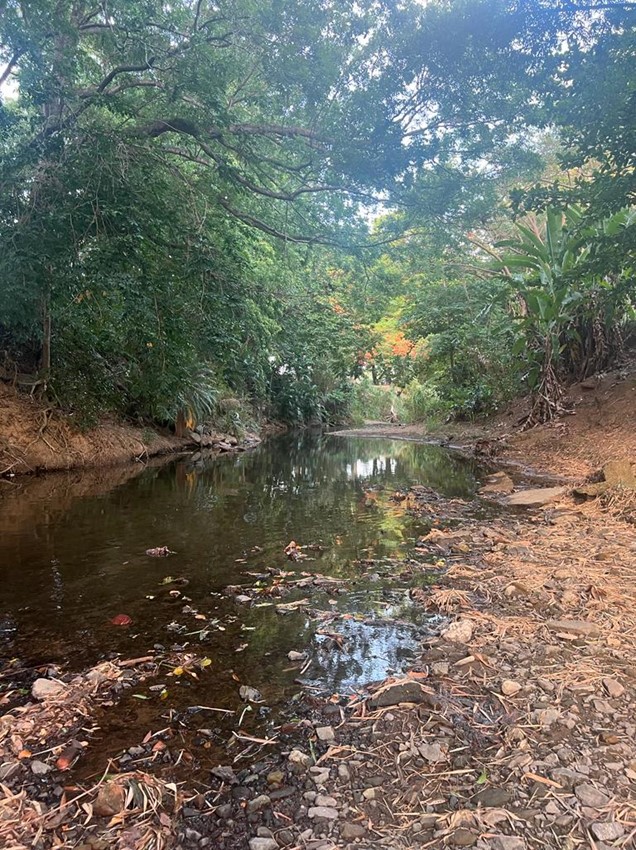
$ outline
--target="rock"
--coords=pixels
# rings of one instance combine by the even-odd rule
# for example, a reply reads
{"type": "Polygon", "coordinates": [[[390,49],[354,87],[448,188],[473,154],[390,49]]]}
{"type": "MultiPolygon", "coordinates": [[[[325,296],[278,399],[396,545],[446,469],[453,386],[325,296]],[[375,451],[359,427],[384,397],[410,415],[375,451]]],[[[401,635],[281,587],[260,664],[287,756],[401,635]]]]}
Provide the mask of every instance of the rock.
{"type": "Polygon", "coordinates": [[[311,765],[313,761],[310,756],[298,749],[293,749],[287,758],[293,773],[299,774],[307,770],[311,765]]]}
{"type": "Polygon", "coordinates": [[[34,775],[39,776],[44,776],[52,771],[52,767],[43,762],[39,760],[35,760],[31,762],[30,767],[34,775]]]}
{"type": "Polygon", "coordinates": [[[432,744],[420,744],[418,747],[419,752],[425,760],[432,764],[447,760],[446,753],[438,743],[434,743],[432,744]]]}
{"type": "Polygon", "coordinates": [[[527,846],[525,840],[516,836],[498,835],[493,838],[491,846],[492,846],[492,850],[526,850],[527,846]]]}
{"type": "Polygon", "coordinates": [[[636,478],[629,459],[616,460],[610,461],[603,466],[603,470],[604,478],[608,485],[613,486],[619,486],[631,489],[636,489],[636,478]]]}
{"type": "Polygon", "coordinates": [[[191,442],[196,444],[199,445],[201,444],[201,434],[198,433],[194,431],[189,431],[188,434],[188,438],[191,442]]]}
{"type": "Polygon", "coordinates": [[[531,590],[521,582],[515,581],[508,584],[504,590],[504,594],[508,599],[516,596],[527,596],[531,595],[531,590]]]}
{"type": "Polygon", "coordinates": [[[511,799],[511,793],[502,788],[490,787],[480,791],[473,797],[474,801],[483,807],[488,808],[496,808],[505,806],[511,799]]]}
{"type": "Polygon", "coordinates": [[[567,492],[567,487],[562,487],[540,488],[530,489],[516,492],[504,498],[503,503],[508,506],[531,507],[539,507],[555,501],[564,496],[567,492]]]}
{"type": "Polygon", "coordinates": [[[247,814],[252,814],[260,811],[265,808],[269,807],[271,804],[271,800],[269,796],[264,794],[262,794],[248,801],[246,805],[246,810],[247,814]]]}
{"type": "Polygon", "coordinates": [[[545,728],[550,728],[560,718],[561,714],[558,709],[554,708],[538,709],[534,713],[535,719],[545,728]]]}
{"type": "Polygon", "coordinates": [[[402,703],[426,703],[432,706],[437,703],[434,693],[416,681],[408,679],[389,684],[383,686],[376,691],[368,702],[368,706],[372,709],[393,706],[402,703]]]}
{"type": "Polygon", "coordinates": [[[311,819],[336,820],[338,817],[338,811],[336,808],[323,806],[315,806],[308,809],[308,817],[311,819]]]}
{"type": "Polygon", "coordinates": [[[621,683],[614,679],[608,678],[603,678],[603,685],[606,691],[610,697],[615,698],[619,698],[624,694],[625,690],[624,686],[621,683]]]}
{"type": "Polygon", "coordinates": [[[43,700],[59,696],[65,689],[65,685],[57,680],[41,678],[37,678],[34,682],[31,690],[31,694],[34,699],[43,700]]]}
{"type": "Polygon", "coordinates": [[[477,835],[467,828],[462,827],[455,830],[449,837],[450,841],[454,846],[463,847],[471,847],[475,845],[478,839],[478,835],[477,835]]]}
{"type": "Polygon", "coordinates": [[[224,804],[219,806],[218,806],[215,812],[217,816],[222,819],[227,819],[231,817],[232,813],[232,804],[224,804]]]}
{"type": "Polygon", "coordinates": [[[111,817],[122,812],[125,806],[125,793],[124,789],[121,785],[112,781],[100,786],[97,797],[93,806],[93,813],[99,817],[111,817]]]}
{"type": "Polygon", "coordinates": [[[546,625],[551,631],[563,632],[584,637],[597,637],[601,634],[598,626],[591,622],[583,620],[549,620],[546,625]]]}
{"type": "Polygon", "coordinates": [[[431,665],[431,671],[434,675],[438,675],[443,676],[448,675],[450,668],[449,662],[436,662],[431,665]]]}
{"type": "Polygon", "coordinates": [[[585,782],[587,777],[569,768],[557,768],[551,772],[551,778],[558,783],[565,789],[572,791],[576,786],[585,782]]]}
{"type": "Polygon", "coordinates": [[[20,761],[6,761],[0,765],[0,782],[4,782],[15,776],[20,771],[21,765],[20,761]]]}
{"type": "Polygon", "coordinates": [[[239,594],[234,597],[234,601],[238,604],[245,605],[249,605],[252,601],[251,597],[244,594],[239,594]]]}
{"type": "Polygon", "coordinates": [[[335,734],[333,728],[329,726],[315,728],[316,733],[318,740],[324,743],[332,743],[335,739],[335,734]]]}
{"type": "Polygon", "coordinates": [[[258,702],[262,700],[262,696],[260,692],[255,688],[246,685],[242,685],[239,689],[239,694],[241,698],[245,701],[250,702],[258,702]]]}
{"type": "Polygon", "coordinates": [[[269,772],[266,779],[269,785],[279,785],[283,783],[284,779],[284,773],[279,770],[269,772]]]}
{"type": "Polygon", "coordinates": [[[473,634],[473,625],[471,621],[467,619],[461,619],[449,625],[446,629],[442,630],[442,635],[446,641],[463,644],[467,644],[471,641],[473,634]]]}
{"type": "Polygon", "coordinates": [[[315,807],[323,807],[338,808],[338,804],[335,798],[327,795],[322,794],[318,794],[315,798],[315,807]]]}
{"type": "Polygon", "coordinates": [[[625,831],[623,826],[616,822],[607,822],[603,823],[599,822],[594,822],[591,826],[591,830],[597,840],[602,841],[612,841],[622,837],[625,831]]]}
{"type": "Polygon", "coordinates": [[[588,783],[578,785],[575,789],[575,794],[581,804],[588,807],[597,809],[606,806],[610,801],[609,795],[588,783]]]}
{"type": "Polygon", "coordinates": [[[236,776],[232,767],[219,765],[211,769],[210,774],[224,782],[231,783],[236,782],[236,776]]]}
{"type": "Polygon", "coordinates": [[[504,472],[498,472],[486,478],[486,484],[480,488],[479,493],[481,494],[496,493],[512,493],[514,489],[514,481],[504,472]]]}
{"type": "Polygon", "coordinates": [[[278,844],[273,838],[257,837],[249,840],[249,846],[250,850],[278,850],[278,844]]]}
{"type": "Polygon", "coordinates": [[[351,777],[350,771],[347,765],[341,762],[338,766],[338,777],[345,781],[349,781],[351,777]]]}
{"type": "Polygon", "coordinates": [[[306,652],[300,652],[291,650],[293,651],[288,652],[288,659],[291,661],[302,661],[306,660],[307,656],[306,652]]]}
{"type": "Polygon", "coordinates": [[[341,835],[344,840],[352,840],[366,836],[366,830],[362,825],[346,822],[342,826],[341,835]]]}
{"type": "Polygon", "coordinates": [[[503,680],[501,687],[501,691],[503,695],[508,696],[513,696],[520,692],[522,688],[521,684],[512,680],[503,680]]]}

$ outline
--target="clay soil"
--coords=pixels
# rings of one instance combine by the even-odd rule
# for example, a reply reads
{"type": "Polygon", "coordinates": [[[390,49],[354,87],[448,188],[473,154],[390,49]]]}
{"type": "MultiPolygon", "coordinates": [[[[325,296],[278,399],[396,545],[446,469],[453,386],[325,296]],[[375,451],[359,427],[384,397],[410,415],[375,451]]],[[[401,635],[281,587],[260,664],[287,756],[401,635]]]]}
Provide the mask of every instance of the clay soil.
{"type": "Polygon", "coordinates": [[[8,384],[0,382],[0,475],[29,473],[87,467],[111,466],[180,450],[187,445],[187,441],[165,434],[114,421],[104,420],[95,428],[84,431],[77,427],[72,417],[18,392],[8,384]]]}

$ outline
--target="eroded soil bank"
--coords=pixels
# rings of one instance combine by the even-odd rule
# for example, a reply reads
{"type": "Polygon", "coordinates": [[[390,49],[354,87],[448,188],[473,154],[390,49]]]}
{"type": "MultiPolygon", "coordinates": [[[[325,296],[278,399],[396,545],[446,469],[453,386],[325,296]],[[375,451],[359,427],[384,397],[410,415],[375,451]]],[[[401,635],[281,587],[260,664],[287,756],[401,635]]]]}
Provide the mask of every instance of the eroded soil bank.
{"type": "MultiPolygon", "coordinates": [[[[0,381],[0,476],[11,476],[38,472],[88,468],[100,468],[146,461],[150,458],[194,449],[231,451],[237,450],[237,441],[224,434],[206,434],[203,439],[197,433],[180,439],[168,431],[137,427],[128,423],[105,419],[97,427],[86,430],[78,428],[72,417],[17,391],[9,384],[0,381]]],[[[257,435],[248,435],[238,449],[255,445],[259,441],[257,435]]]]}

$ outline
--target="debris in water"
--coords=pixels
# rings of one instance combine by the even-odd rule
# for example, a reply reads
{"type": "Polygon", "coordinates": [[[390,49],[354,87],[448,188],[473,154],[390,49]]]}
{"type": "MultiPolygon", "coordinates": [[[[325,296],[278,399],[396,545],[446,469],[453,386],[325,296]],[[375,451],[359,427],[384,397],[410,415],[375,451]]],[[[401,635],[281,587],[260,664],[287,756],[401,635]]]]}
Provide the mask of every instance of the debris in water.
{"type": "Polygon", "coordinates": [[[150,548],[146,550],[146,555],[153,557],[166,557],[172,554],[177,554],[166,546],[160,546],[162,547],[150,548]]]}

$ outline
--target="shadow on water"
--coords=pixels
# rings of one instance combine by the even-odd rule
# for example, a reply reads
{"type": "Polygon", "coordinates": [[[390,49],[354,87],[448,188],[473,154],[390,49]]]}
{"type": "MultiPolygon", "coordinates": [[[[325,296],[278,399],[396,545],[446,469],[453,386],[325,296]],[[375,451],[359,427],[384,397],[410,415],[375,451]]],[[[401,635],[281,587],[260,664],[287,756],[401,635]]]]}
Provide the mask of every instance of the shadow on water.
{"type": "Polygon", "coordinates": [[[212,666],[198,679],[170,680],[166,703],[125,701],[120,713],[121,743],[138,727],[148,729],[170,707],[180,710],[195,703],[236,709],[238,681],[260,689],[268,706],[280,704],[297,690],[298,669],[289,670],[288,651],[307,650],[314,659],[303,680],[315,688],[345,690],[398,669],[416,648],[426,618],[411,607],[406,589],[389,580],[396,560],[406,556],[421,528],[388,497],[400,486],[422,483],[449,497],[471,498],[476,486],[474,466],[438,447],[373,438],[344,438],[304,432],[273,439],[251,453],[199,460],[181,459],[156,467],[53,476],[28,481],[0,490],[0,533],[2,656],[19,656],[26,664],[57,663],[76,670],[115,652],[128,657],[143,656],[155,646],[183,645],[212,659],[212,666]],[[315,572],[349,580],[348,591],[332,596],[322,592],[311,595],[312,613],[335,611],[352,615],[337,625],[347,651],[331,652],[320,619],[298,611],[281,617],[272,606],[245,608],[221,593],[226,585],[251,585],[268,568],[315,572]],[[325,547],[293,565],[281,551],[290,540],[325,547]],[[187,578],[182,597],[170,597],[166,576],[187,578]],[[165,545],[177,553],[166,559],[148,558],[145,549],[165,545]],[[133,618],[132,628],[118,629],[108,622],[120,612],[133,618]],[[373,560],[375,573],[362,575],[358,559],[373,560]],[[184,608],[184,604],[206,616],[205,626],[184,608]]]}

